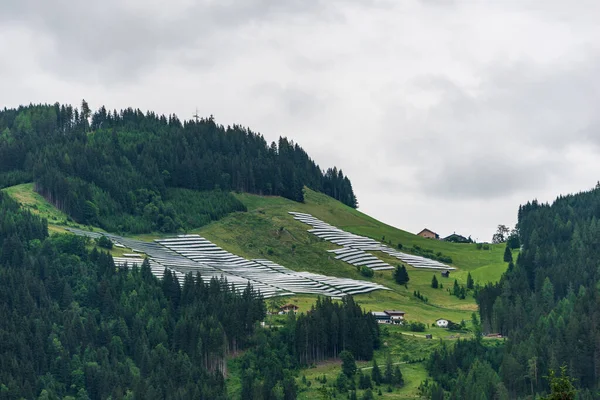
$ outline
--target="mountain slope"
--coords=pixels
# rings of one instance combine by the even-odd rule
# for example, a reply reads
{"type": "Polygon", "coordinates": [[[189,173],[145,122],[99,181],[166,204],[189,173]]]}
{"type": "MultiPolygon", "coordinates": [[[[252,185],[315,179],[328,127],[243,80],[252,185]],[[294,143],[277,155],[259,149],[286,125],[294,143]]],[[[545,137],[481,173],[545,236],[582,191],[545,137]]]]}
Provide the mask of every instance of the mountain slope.
{"type": "MultiPolygon", "coordinates": [[[[203,227],[188,233],[198,233],[229,252],[250,259],[265,258],[296,271],[307,271],[332,276],[375,281],[393,290],[388,292],[378,291],[369,294],[357,296],[362,305],[372,310],[391,309],[404,309],[409,319],[423,322],[429,325],[438,318],[446,318],[459,322],[463,319],[469,322],[471,313],[477,309],[472,295],[462,301],[445,290],[452,287],[455,278],[460,284],[465,285],[468,272],[483,285],[489,281],[495,281],[507,266],[502,260],[504,246],[492,246],[489,251],[479,250],[472,244],[458,244],[425,239],[382,223],[321,193],[304,189],[305,203],[299,203],[281,197],[238,194],[233,195],[248,208],[248,212],[236,212],[203,227]],[[316,237],[308,232],[309,226],[293,219],[288,211],[297,211],[309,213],[333,225],[353,233],[368,236],[381,240],[383,236],[394,245],[401,242],[405,251],[415,245],[451,256],[456,269],[447,280],[431,270],[418,270],[408,266],[410,281],[407,288],[394,283],[391,271],[377,271],[373,278],[366,278],[353,266],[333,258],[326,250],[340,247],[316,237]],[[432,289],[430,285],[434,272],[445,289],[432,289]],[[428,304],[416,298],[412,294],[417,290],[428,299],[428,304]]],[[[25,201],[27,208],[48,218],[51,231],[64,231],[64,224],[68,219],[40,196],[33,192],[33,186],[29,184],[3,189],[17,200],[25,201]]],[[[314,301],[315,296],[299,296],[295,299],[304,310],[314,301]]],[[[149,240],[167,236],[163,234],[134,235],[136,239],[149,240]]],[[[376,256],[393,265],[399,264],[398,260],[379,252],[376,256]]],[[[71,221],[67,225],[82,228],[86,228],[71,221]]]]}

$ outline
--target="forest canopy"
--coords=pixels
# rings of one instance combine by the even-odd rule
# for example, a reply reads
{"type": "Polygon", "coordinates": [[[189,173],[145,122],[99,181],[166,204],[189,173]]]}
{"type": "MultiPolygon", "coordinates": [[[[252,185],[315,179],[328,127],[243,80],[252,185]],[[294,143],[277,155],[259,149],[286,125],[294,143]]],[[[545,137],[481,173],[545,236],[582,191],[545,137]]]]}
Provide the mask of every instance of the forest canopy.
{"type": "Polygon", "coordinates": [[[109,231],[134,232],[160,231],[169,232],[196,227],[234,211],[245,211],[244,206],[231,195],[231,191],[282,196],[302,203],[304,186],[324,193],[355,209],[358,203],[349,178],[335,167],[323,171],[297,143],[281,136],[277,142],[268,143],[263,136],[239,125],[225,127],[216,123],[212,117],[181,122],[175,115],[165,116],[130,108],[117,112],[101,107],[94,113],[84,100],[80,109],[67,105],[32,105],[0,111],[0,188],[33,180],[37,191],[79,223],[97,225],[109,231]],[[191,220],[177,204],[191,204],[198,216],[191,220]]]}

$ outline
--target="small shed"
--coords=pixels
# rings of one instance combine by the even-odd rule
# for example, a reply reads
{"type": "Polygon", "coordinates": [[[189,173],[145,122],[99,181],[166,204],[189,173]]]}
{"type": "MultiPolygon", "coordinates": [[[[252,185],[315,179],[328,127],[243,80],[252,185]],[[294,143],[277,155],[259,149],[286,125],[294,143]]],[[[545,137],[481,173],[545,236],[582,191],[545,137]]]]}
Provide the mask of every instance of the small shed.
{"type": "Polygon", "coordinates": [[[432,334],[427,334],[425,335],[426,339],[432,339],[432,337],[433,339],[432,334]]]}
{"type": "Polygon", "coordinates": [[[441,272],[441,276],[445,278],[449,278],[450,272],[449,270],[445,270],[441,272]]]}

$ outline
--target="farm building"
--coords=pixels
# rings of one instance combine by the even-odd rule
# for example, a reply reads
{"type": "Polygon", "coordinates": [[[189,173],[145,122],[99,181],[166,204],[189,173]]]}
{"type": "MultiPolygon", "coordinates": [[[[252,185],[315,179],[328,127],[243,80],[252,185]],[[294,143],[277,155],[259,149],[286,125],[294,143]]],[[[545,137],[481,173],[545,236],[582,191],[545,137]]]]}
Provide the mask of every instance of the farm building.
{"type": "Polygon", "coordinates": [[[397,321],[401,321],[403,320],[406,313],[404,311],[394,310],[385,310],[384,313],[388,315],[392,321],[393,322],[397,321]]]}
{"type": "Polygon", "coordinates": [[[371,312],[371,313],[375,318],[378,323],[383,324],[387,324],[391,323],[391,319],[389,315],[387,313],[383,312],[371,312]]]}
{"type": "Polygon", "coordinates": [[[444,271],[442,271],[441,274],[441,276],[445,278],[449,278],[450,271],[448,270],[444,271]]]}
{"type": "Polygon", "coordinates": [[[449,326],[448,325],[449,321],[445,319],[439,319],[437,320],[436,321],[436,325],[439,327],[445,328],[449,326]]]}
{"type": "Polygon", "coordinates": [[[280,307],[280,314],[287,314],[291,312],[296,313],[298,312],[299,307],[293,304],[289,303],[285,305],[280,307]]]}
{"type": "Polygon", "coordinates": [[[426,228],[420,232],[416,235],[426,238],[435,239],[439,239],[439,235],[436,233],[426,228]]]}
{"type": "Polygon", "coordinates": [[[442,239],[444,241],[452,242],[457,243],[470,243],[471,241],[470,239],[461,235],[454,233],[442,239]]]}

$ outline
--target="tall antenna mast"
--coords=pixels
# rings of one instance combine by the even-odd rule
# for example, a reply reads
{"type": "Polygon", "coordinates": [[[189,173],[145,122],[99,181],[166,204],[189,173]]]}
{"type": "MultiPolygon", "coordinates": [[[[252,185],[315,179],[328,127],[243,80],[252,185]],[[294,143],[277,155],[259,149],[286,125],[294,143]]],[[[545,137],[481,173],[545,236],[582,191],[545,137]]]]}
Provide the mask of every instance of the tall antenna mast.
{"type": "Polygon", "coordinates": [[[193,117],[195,120],[197,124],[199,121],[200,116],[198,114],[198,109],[196,106],[196,111],[194,115],[193,116],[193,117]]]}

